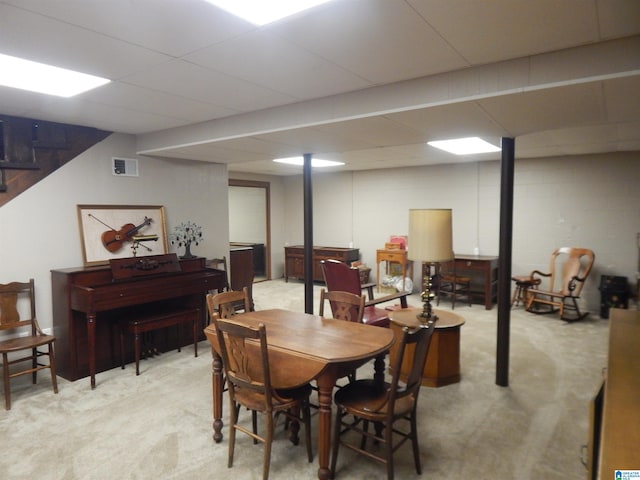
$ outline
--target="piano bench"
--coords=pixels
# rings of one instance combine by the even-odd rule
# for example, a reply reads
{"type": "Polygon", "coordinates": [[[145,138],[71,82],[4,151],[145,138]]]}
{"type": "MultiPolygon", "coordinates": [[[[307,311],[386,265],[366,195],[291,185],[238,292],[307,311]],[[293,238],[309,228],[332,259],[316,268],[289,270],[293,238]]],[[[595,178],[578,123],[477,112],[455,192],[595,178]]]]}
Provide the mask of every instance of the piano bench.
{"type": "MultiPolygon", "coordinates": [[[[135,318],[122,320],[120,324],[120,342],[121,368],[125,369],[124,350],[124,338],[125,330],[134,335],[134,344],[136,371],[136,375],[139,375],[139,364],[141,353],[141,335],[147,332],[178,325],[189,322],[192,324],[193,332],[194,356],[197,357],[198,327],[201,317],[199,308],[184,308],[182,309],[172,310],[139,315],[135,318]]],[[[178,328],[178,351],[181,352],[180,331],[178,328]]]]}

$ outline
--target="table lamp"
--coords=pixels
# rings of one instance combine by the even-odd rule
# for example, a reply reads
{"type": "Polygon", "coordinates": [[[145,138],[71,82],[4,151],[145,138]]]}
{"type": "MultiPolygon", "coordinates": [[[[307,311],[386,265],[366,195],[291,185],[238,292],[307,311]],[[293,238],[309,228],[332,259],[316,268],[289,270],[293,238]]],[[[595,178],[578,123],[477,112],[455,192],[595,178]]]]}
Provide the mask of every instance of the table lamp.
{"type": "Polygon", "coordinates": [[[433,265],[440,262],[449,261],[454,258],[452,247],[452,209],[410,209],[409,216],[408,259],[425,263],[428,267],[423,280],[423,289],[421,297],[424,304],[422,312],[418,315],[418,319],[423,323],[437,320],[437,316],[432,313],[431,301],[434,297],[432,290],[432,279],[431,270],[433,265]]]}

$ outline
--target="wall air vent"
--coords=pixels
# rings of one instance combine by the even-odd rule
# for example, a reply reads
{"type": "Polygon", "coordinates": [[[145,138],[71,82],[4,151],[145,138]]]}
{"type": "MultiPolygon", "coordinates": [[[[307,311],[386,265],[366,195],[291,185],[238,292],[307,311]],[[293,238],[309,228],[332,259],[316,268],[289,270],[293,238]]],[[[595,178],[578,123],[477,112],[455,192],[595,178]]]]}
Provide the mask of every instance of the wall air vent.
{"type": "Polygon", "coordinates": [[[129,159],[113,157],[112,160],[112,172],[114,176],[119,176],[139,177],[138,168],[138,159],[129,159]]]}

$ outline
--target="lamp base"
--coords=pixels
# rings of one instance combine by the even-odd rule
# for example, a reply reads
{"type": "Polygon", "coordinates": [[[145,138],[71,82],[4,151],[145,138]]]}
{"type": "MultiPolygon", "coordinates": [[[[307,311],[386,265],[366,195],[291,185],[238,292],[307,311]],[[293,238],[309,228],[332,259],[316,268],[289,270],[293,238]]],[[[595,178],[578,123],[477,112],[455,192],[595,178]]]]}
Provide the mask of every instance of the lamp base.
{"type": "Polygon", "coordinates": [[[423,283],[423,290],[421,294],[421,298],[423,302],[423,309],[417,316],[418,320],[422,323],[434,322],[439,318],[432,311],[431,301],[436,297],[432,290],[432,286],[431,265],[428,266],[429,272],[424,276],[423,283]]]}

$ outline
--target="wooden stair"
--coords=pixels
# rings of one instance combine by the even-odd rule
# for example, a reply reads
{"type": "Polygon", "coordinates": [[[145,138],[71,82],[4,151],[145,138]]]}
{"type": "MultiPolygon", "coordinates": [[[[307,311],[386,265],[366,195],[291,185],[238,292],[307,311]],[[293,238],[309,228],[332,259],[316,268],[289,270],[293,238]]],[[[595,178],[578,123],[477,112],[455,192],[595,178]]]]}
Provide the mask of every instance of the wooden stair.
{"type": "Polygon", "coordinates": [[[113,133],[88,127],[69,125],[23,118],[0,115],[2,136],[0,154],[0,207],[7,203],[50,174],[88,149],[113,133]]]}

